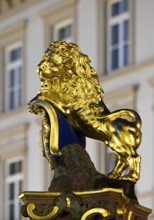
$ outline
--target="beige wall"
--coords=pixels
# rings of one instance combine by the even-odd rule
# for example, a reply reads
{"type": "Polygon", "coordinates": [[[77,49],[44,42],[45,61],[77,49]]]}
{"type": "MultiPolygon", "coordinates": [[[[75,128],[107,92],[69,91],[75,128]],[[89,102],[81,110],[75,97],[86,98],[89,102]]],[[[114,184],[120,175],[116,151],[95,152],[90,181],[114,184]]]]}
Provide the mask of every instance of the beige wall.
{"type": "MultiPolygon", "coordinates": [[[[7,15],[0,15],[0,78],[1,88],[3,88],[4,72],[3,57],[3,48],[7,45],[15,40],[20,39],[24,42],[24,80],[25,84],[23,100],[24,98],[23,107],[12,112],[2,113],[4,100],[4,90],[2,89],[0,93],[0,186],[4,184],[3,168],[4,160],[17,154],[23,154],[25,157],[25,179],[24,190],[46,190],[50,180],[50,176],[48,166],[41,154],[39,147],[39,143],[38,134],[41,127],[40,119],[26,111],[26,103],[35,96],[40,87],[36,71],[36,65],[40,62],[42,54],[52,37],[52,29],[53,25],[68,18],[72,18],[74,26],[73,33],[74,41],[78,43],[82,50],[82,52],[87,54],[92,61],[92,65],[99,73],[100,81],[105,92],[105,101],[108,107],[112,110],[119,108],[132,108],[137,110],[141,116],[143,121],[143,140],[139,152],[142,157],[142,166],[141,179],[136,186],[139,199],[141,204],[150,208],[154,208],[154,163],[153,159],[154,153],[154,140],[153,136],[154,128],[154,60],[154,34],[153,25],[154,15],[153,11],[154,5],[154,0],[144,0],[137,0],[131,1],[133,10],[131,48],[133,55],[131,65],[126,68],[106,76],[102,74],[106,72],[106,25],[105,8],[108,0],[55,0],[26,1],[25,9],[23,5],[23,10],[15,9],[7,15]]],[[[106,148],[100,143],[87,139],[87,148],[96,167],[100,172],[105,172],[105,158],[106,148]]],[[[0,203],[2,204],[3,198],[3,189],[0,187],[0,203]]],[[[0,219],[3,219],[3,209],[0,205],[0,219]]]]}
{"type": "Polygon", "coordinates": [[[153,44],[154,34],[153,24],[152,22],[154,19],[154,15],[153,11],[154,7],[154,1],[152,0],[147,0],[149,1],[143,0],[136,0],[136,5],[135,10],[136,8],[135,15],[135,44],[136,58],[136,63],[142,63],[146,61],[151,60],[154,58],[154,42],[153,44]]]}

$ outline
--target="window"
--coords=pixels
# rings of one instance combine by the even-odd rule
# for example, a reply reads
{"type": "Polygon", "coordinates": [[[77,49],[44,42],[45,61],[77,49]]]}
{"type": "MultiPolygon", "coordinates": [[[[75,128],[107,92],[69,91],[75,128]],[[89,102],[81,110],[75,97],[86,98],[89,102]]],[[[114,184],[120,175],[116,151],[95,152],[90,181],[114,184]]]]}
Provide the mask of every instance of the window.
{"type": "Polygon", "coordinates": [[[18,43],[12,45],[6,48],[5,53],[5,62],[6,66],[5,73],[5,77],[6,87],[5,85],[6,96],[5,100],[6,100],[5,106],[5,110],[11,110],[20,107],[22,103],[22,45],[19,41],[18,43]]]}
{"type": "Polygon", "coordinates": [[[108,72],[120,69],[128,65],[129,63],[129,22],[129,0],[113,0],[109,2],[108,7],[108,37],[107,35],[108,43],[108,72]]]}
{"type": "Polygon", "coordinates": [[[68,20],[67,20],[63,22],[59,23],[54,26],[54,37],[53,35],[54,40],[63,40],[67,42],[72,42],[73,38],[72,29],[72,20],[70,19],[68,20]]]}
{"type": "Polygon", "coordinates": [[[76,34],[75,32],[76,28],[75,27],[76,23],[74,23],[76,16],[76,2],[73,0],[70,1],[62,1],[57,4],[53,5],[54,6],[49,9],[48,9],[42,13],[42,19],[44,20],[45,28],[45,37],[46,47],[53,41],[62,40],[68,42],[74,42],[76,34]]]}
{"type": "Polygon", "coordinates": [[[20,219],[20,202],[18,196],[21,192],[22,191],[23,177],[23,160],[21,159],[17,159],[15,160],[6,162],[6,171],[5,188],[6,186],[5,195],[5,205],[6,209],[5,214],[5,219],[8,220],[15,220],[20,219]]]}

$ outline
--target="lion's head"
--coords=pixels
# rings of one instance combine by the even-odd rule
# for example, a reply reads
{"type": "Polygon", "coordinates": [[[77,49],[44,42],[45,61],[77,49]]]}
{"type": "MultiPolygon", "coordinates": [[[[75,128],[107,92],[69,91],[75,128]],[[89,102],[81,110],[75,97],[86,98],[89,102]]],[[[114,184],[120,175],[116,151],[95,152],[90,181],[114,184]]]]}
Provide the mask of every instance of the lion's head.
{"type": "Polygon", "coordinates": [[[49,91],[47,92],[52,100],[61,102],[64,106],[69,104],[70,108],[74,108],[76,109],[86,105],[92,103],[98,104],[103,98],[104,93],[100,85],[96,72],[90,65],[90,61],[87,55],[81,53],[80,48],[75,44],[71,43],[67,43],[63,41],[57,41],[51,43],[48,47],[47,51],[43,55],[43,59],[38,66],[37,70],[41,83],[41,87],[42,91],[49,91]]]}

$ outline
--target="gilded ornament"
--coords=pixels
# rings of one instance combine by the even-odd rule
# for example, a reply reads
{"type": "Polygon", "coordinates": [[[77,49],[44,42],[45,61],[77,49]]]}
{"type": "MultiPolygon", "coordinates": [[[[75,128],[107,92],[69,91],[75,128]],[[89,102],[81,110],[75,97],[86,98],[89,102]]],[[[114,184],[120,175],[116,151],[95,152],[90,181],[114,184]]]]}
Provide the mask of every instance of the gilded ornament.
{"type": "Polygon", "coordinates": [[[41,216],[36,214],[35,213],[34,211],[36,207],[35,208],[35,204],[31,203],[27,205],[27,212],[29,216],[31,219],[40,220],[49,220],[57,214],[59,210],[59,207],[57,206],[53,207],[53,209],[49,214],[41,216]]]}
{"type": "Polygon", "coordinates": [[[107,210],[103,208],[95,208],[91,209],[85,212],[81,219],[82,220],[87,220],[91,215],[96,214],[101,214],[102,218],[103,219],[108,218],[110,216],[110,212],[107,210]]]}

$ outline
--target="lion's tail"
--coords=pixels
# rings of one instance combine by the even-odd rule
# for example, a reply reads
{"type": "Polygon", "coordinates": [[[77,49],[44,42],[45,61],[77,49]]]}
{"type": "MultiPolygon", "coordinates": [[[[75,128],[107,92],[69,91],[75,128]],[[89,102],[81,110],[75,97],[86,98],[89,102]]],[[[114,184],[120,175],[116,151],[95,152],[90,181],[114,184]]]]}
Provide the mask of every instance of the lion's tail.
{"type": "Polygon", "coordinates": [[[125,118],[130,121],[134,122],[137,128],[140,129],[141,129],[142,124],[141,119],[139,115],[136,111],[128,109],[121,109],[117,110],[108,115],[107,116],[108,120],[110,118],[112,118],[112,120],[119,118],[125,118]]]}

